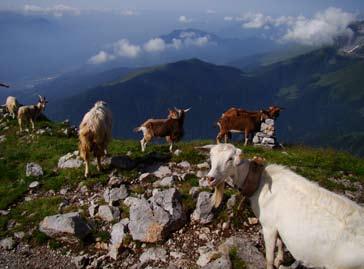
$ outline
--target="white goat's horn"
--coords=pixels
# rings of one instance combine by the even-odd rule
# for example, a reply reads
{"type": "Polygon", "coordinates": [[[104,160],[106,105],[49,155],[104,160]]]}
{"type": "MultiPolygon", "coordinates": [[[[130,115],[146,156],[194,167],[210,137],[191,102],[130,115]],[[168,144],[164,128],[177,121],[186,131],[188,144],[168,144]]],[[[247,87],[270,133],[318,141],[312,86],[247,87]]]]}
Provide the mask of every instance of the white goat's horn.
{"type": "Polygon", "coordinates": [[[189,108],[187,109],[184,110],[185,113],[189,111],[191,108],[189,108]]]}

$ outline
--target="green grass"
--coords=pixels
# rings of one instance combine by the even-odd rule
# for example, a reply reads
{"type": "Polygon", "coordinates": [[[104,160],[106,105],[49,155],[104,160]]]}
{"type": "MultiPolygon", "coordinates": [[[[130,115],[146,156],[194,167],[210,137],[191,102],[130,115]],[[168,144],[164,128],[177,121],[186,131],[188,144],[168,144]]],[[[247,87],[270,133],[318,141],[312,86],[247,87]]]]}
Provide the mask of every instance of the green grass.
{"type": "Polygon", "coordinates": [[[235,269],[243,269],[247,268],[246,264],[238,255],[238,251],[236,247],[232,247],[229,252],[229,257],[232,264],[232,268],[235,269]]]}
{"type": "MultiPolygon", "coordinates": [[[[17,135],[16,121],[10,121],[8,130],[0,131],[0,135],[5,134],[7,138],[5,142],[0,144],[0,209],[6,209],[11,206],[10,214],[6,216],[0,216],[0,237],[16,231],[28,231],[37,226],[46,215],[58,214],[58,205],[63,200],[61,196],[42,197],[26,202],[22,200],[27,193],[29,183],[34,180],[39,180],[41,184],[39,193],[43,194],[50,189],[57,191],[61,188],[66,186],[75,189],[81,181],[90,188],[96,184],[106,185],[110,169],[100,173],[96,172],[95,166],[91,166],[92,176],[85,181],[83,174],[83,167],[78,169],[58,170],[57,165],[59,158],[65,154],[77,150],[77,138],[66,138],[60,132],[62,125],[43,121],[36,125],[50,126],[53,130],[54,136],[44,135],[17,135]],[[25,177],[25,167],[28,162],[35,162],[40,164],[44,171],[44,176],[38,179],[25,177]],[[7,227],[11,220],[18,224],[9,231],[7,227]]],[[[242,148],[246,157],[260,156],[266,158],[268,163],[277,163],[287,166],[309,179],[317,182],[322,186],[332,190],[353,190],[334,182],[328,178],[345,178],[352,181],[364,182],[364,160],[343,152],[327,149],[315,149],[302,146],[290,146],[282,150],[269,150],[251,146],[245,147],[241,144],[235,145],[242,148]]],[[[154,153],[161,154],[166,157],[166,162],[171,161],[177,162],[186,161],[195,164],[206,161],[207,156],[196,149],[200,146],[210,144],[212,141],[197,141],[177,143],[176,148],[181,149],[182,153],[178,156],[172,155],[168,152],[168,145],[154,144],[149,145],[145,153],[141,153],[139,142],[131,140],[115,140],[111,144],[109,150],[112,155],[125,155],[129,152],[132,159],[139,163],[145,164],[154,153]]],[[[198,178],[193,175],[188,175],[185,181],[180,182],[176,185],[181,193],[184,207],[190,212],[194,209],[196,201],[189,194],[191,187],[198,186],[198,178]]],[[[118,172],[124,177],[131,180],[139,176],[140,171],[136,168],[131,170],[123,170],[118,172]]],[[[140,185],[133,185],[129,187],[132,193],[143,193],[146,189],[140,185]]],[[[227,188],[225,192],[226,199],[235,192],[227,188]]],[[[241,221],[232,219],[234,226],[241,226],[241,221]]],[[[127,209],[122,206],[123,217],[127,217],[128,213],[127,209]]],[[[34,234],[36,241],[42,241],[42,235],[34,234]]],[[[220,221],[228,218],[221,212],[220,221]]]]}

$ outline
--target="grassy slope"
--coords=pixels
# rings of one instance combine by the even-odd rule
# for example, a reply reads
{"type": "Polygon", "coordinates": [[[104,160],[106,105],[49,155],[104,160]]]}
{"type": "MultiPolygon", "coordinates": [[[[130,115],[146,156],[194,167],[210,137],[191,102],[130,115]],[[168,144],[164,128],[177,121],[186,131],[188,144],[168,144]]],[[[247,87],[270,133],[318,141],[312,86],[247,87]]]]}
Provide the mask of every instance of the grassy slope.
{"type": "MultiPolygon", "coordinates": [[[[58,191],[63,185],[74,189],[82,182],[91,187],[96,183],[106,184],[108,171],[99,174],[92,166],[92,177],[85,181],[83,177],[83,169],[57,170],[58,158],[77,149],[77,138],[65,138],[60,132],[61,125],[52,123],[38,123],[38,126],[50,126],[53,130],[53,136],[45,135],[35,135],[30,140],[28,136],[20,136],[16,133],[15,122],[11,121],[9,130],[4,131],[0,130],[0,135],[5,134],[7,138],[5,142],[0,144],[0,209],[11,208],[11,213],[7,216],[0,216],[0,237],[8,232],[7,225],[10,219],[14,220],[20,224],[11,230],[26,230],[37,225],[44,216],[58,213],[58,205],[63,199],[58,193],[54,196],[46,195],[48,190],[58,191]],[[27,202],[23,200],[28,191],[27,187],[30,182],[37,179],[25,177],[25,167],[28,162],[35,162],[40,164],[43,168],[45,175],[39,179],[41,186],[40,192],[44,194],[41,198],[27,202]],[[25,210],[26,215],[22,215],[25,210]]],[[[246,156],[251,157],[256,155],[265,157],[268,162],[286,165],[312,180],[329,189],[342,191],[346,188],[327,179],[331,177],[338,178],[346,178],[352,181],[359,181],[364,182],[364,160],[352,156],[348,154],[331,150],[323,150],[294,146],[287,148],[283,151],[275,151],[252,147],[244,148],[246,156]]],[[[206,144],[212,141],[194,141],[187,143],[180,143],[176,146],[184,152],[179,156],[173,156],[171,161],[178,161],[186,160],[194,164],[204,161],[207,158],[194,148],[206,144]]],[[[130,140],[114,140],[110,147],[110,154],[115,155],[122,155],[131,150],[133,158],[138,158],[143,156],[139,149],[139,142],[130,140]]],[[[182,195],[187,196],[190,187],[199,184],[195,177],[191,178],[180,186],[182,195]]],[[[168,145],[149,145],[146,152],[168,152],[168,145]]],[[[131,180],[136,177],[138,171],[120,171],[131,180]]],[[[195,202],[188,200],[187,207],[193,207],[195,202]]],[[[138,193],[138,188],[133,191],[138,193]]]]}

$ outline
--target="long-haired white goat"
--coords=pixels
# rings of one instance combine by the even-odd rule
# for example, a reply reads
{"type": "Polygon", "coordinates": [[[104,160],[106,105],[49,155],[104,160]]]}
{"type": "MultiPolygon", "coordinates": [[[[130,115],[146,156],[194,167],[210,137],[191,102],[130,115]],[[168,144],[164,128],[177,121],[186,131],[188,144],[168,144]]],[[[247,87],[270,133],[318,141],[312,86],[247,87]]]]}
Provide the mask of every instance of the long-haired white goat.
{"type": "Polygon", "coordinates": [[[13,118],[14,119],[17,114],[18,110],[20,106],[20,105],[17,100],[16,97],[10,96],[8,96],[5,103],[7,111],[8,111],[13,118]]]}
{"type": "Polygon", "coordinates": [[[85,177],[89,177],[89,169],[90,155],[92,152],[97,159],[97,167],[98,171],[101,171],[101,157],[104,156],[107,151],[107,147],[111,140],[112,136],[112,115],[111,111],[107,107],[106,102],[98,101],[90,111],[85,114],[81,123],[79,127],[79,148],[81,156],[85,162],[85,177]]]}
{"type": "Polygon", "coordinates": [[[20,131],[21,133],[23,130],[23,126],[25,122],[30,122],[33,130],[35,129],[35,127],[34,123],[36,120],[45,109],[46,105],[48,102],[45,97],[39,96],[38,95],[39,98],[38,103],[35,105],[21,106],[18,110],[18,120],[20,131]]]}
{"type": "Polygon", "coordinates": [[[215,207],[219,205],[223,197],[224,181],[229,175],[243,194],[249,197],[254,214],[258,217],[262,226],[266,252],[267,268],[272,269],[274,264],[278,267],[283,257],[282,240],[295,259],[310,267],[322,267],[328,269],[364,269],[364,208],[344,197],[326,190],[313,183],[282,166],[273,164],[261,167],[261,171],[253,168],[257,165],[252,161],[241,158],[242,151],[230,144],[208,145],[203,148],[210,150],[211,164],[211,169],[208,174],[207,178],[211,186],[215,187],[214,199],[215,207]],[[274,263],[274,252],[276,243],[279,249],[276,261],[274,263]]]}

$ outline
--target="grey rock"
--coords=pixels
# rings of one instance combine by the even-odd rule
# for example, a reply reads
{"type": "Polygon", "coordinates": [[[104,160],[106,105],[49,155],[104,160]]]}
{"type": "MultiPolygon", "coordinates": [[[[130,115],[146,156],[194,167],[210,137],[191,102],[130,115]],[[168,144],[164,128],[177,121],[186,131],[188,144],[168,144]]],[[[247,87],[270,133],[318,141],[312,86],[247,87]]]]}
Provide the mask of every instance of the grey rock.
{"type": "Polygon", "coordinates": [[[152,176],[153,178],[153,174],[149,173],[144,173],[140,175],[138,180],[141,182],[145,181],[146,180],[151,178],[152,176]]]}
{"type": "Polygon", "coordinates": [[[198,194],[201,190],[203,188],[199,187],[191,187],[190,192],[189,190],[189,194],[193,197],[191,198],[197,198],[198,194]]]}
{"type": "Polygon", "coordinates": [[[153,172],[153,173],[156,177],[161,178],[165,177],[171,174],[172,174],[172,172],[168,166],[160,166],[158,169],[153,172]]]}
{"type": "Polygon", "coordinates": [[[209,171],[207,170],[198,170],[196,174],[196,175],[198,178],[202,178],[206,177],[209,171]]]}
{"type": "Polygon", "coordinates": [[[210,165],[206,162],[198,164],[197,165],[198,170],[199,169],[203,169],[207,170],[210,169],[210,165]]]}
{"type": "Polygon", "coordinates": [[[127,206],[130,207],[134,204],[138,204],[140,200],[140,199],[133,197],[130,196],[126,198],[123,203],[127,206]]]}
{"type": "Polygon", "coordinates": [[[183,226],[186,220],[186,216],[180,201],[180,193],[175,189],[170,189],[163,191],[155,191],[154,195],[149,200],[141,199],[136,199],[131,202],[130,213],[130,219],[129,230],[134,240],[139,240],[139,241],[152,243],[160,241],[166,238],[170,232],[177,230],[183,226]]]}
{"type": "Polygon", "coordinates": [[[88,209],[90,217],[95,217],[96,213],[97,213],[98,209],[99,206],[96,204],[91,204],[89,208],[88,209]]]}
{"type": "Polygon", "coordinates": [[[24,238],[25,234],[25,233],[21,231],[19,232],[15,232],[14,235],[15,238],[22,239],[24,238]]]}
{"type": "Polygon", "coordinates": [[[103,195],[105,202],[112,204],[115,202],[125,199],[128,195],[127,189],[126,189],[125,185],[122,185],[118,188],[111,188],[113,189],[108,188],[107,187],[103,195]]]}
{"type": "Polygon", "coordinates": [[[254,245],[254,243],[245,235],[244,234],[237,236],[233,236],[227,239],[224,243],[219,246],[219,251],[225,255],[229,255],[231,248],[235,248],[237,251],[237,256],[246,263],[248,269],[265,268],[265,259],[263,255],[254,245]]]}
{"type": "Polygon", "coordinates": [[[85,254],[86,255],[77,256],[72,259],[73,264],[75,265],[77,269],[82,269],[86,267],[89,263],[89,257],[85,254]]]}
{"type": "Polygon", "coordinates": [[[83,219],[78,212],[72,212],[65,214],[61,214],[45,217],[39,226],[39,230],[44,233],[51,237],[74,236],[79,238],[83,238],[88,235],[91,231],[90,227],[83,219]]]}
{"type": "Polygon", "coordinates": [[[125,231],[126,225],[122,221],[118,223],[117,223],[112,226],[111,238],[109,250],[109,256],[115,260],[116,260],[118,256],[119,250],[121,248],[124,238],[125,240],[126,235],[125,231]]]}
{"type": "Polygon", "coordinates": [[[203,267],[201,268],[206,269],[230,269],[232,268],[232,264],[229,257],[230,256],[224,255],[223,256],[213,261],[212,261],[203,267]]]}
{"type": "Polygon", "coordinates": [[[6,237],[8,238],[5,238],[1,240],[0,241],[0,247],[6,250],[11,250],[15,247],[15,243],[13,239],[10,237],[6,237]]]}
{"type": "Polygon", "coordinates": [[[0,143],[2,143],[6,141],[6,136],[4,135],[0,135],[0,143]]]}
{"type": "Polygon", "coordinates": [[[159,184],[159,186],[164,187],[169,187],[173,186],[174,182],[175,184],[175,180],[174,176],[168,176],[170,177],[166,177],[161,180],[159,184]]]}
{"type": "Polygon", "coordinates": [[[78,155],[75,154],[75,152],[73,153],[68,153],[60,158],[58,162],[58,168],[61,169],[66,169],[79,168],[83,165],[83,161],[80,159],[79,159],[78,155]]]}
{"type": "Polygon", "coordinates": [[[108,184],[108,186],[113,187],[120,187],[121,183],[122,185],[123,179],[121,177],[117,177],[113,176],[109,179],[108,184]]]}
{"type": "Polygon", "coordinates": [[[179,149],[178,149],[174,151],[174,155],[179,156],[181,156],[179,155],[183,152],[179,149]]]}
{"type": "Polygon", "coordinates": [[[37,188],[40,184],[39,181],[34,181],[30,183],[28,187],[30,188],[28,189],[33,189],[37,188]]]}
{"type": "Polygon", "coordinates": [[[146,249],[140,257],[139,259],[142,264],[146,263],[150,261],[161,261],[166,262],[167,257],[167,253],[165,249],[158,247],[156,248],[152,248],[146,249]]]}
{"type": "Polygon", "coordinates": [[[110,222],[116,220],[118,220],[120,216],[120,211],[118,207],[111,206],[107,205],[100,205],[98,211],[97,216],[103,220],[106,221],[110,222]]]}
{"type": "Polygon", "coordinates": [[[43,172],[42,168],[39,164],[33,163],[28,163],[26,166],[26,176],[28,177],[32,176],[33,177],[38,177],[43,176],[43,172]]]}
{"type": "Polygon", "coordinates": [[[206,178],[204,178],[204,177],[200,179],[199,182],[199,186],[202,187],[209,187],[209,184],[206,178]]]}
{"type": "Polygon", "coordinates": [[[178,167],[185,169],[189,169],[191,167],[190,163],[186,161],[181,161],[183,162],[178,163],[178,167]]]}
{"type": "Polygon", "coordinates": [[[202,224],[206,224],[211,222],[212,221],[214,216],[212,211],[213,209],[213,204],[211,200],[212,194],[208,192],[200,192],[197,201],[196,208],[192,214],[191,217],[192,220],[198,222],[202,224]]]}
{"type": "Polygon", "coordinates": [[[264,144],[275,144],[275,139],[274,138],[270,138],[267,137],[263,138],[263,139],[261,143],[264,144]]]}
{"type": "Polygon", "coordinates": [[[234,195],[230,195],[232,196],[228,199],[227,204],[227,208],[228,210],[232,210],[233,208],[236,204],[237,198],[235,194],[234,195]]]}
{"type": "Polygon", "coordinates": [[[218,258],[222,256],[221,255],[219,252],[213,250],[209,247],[207,246],[203,246],[198,249],[198,251],[200,255],[197,261],[196,260],[196,264],[202,267],[206,266],[209,262],[218,258]]]}

